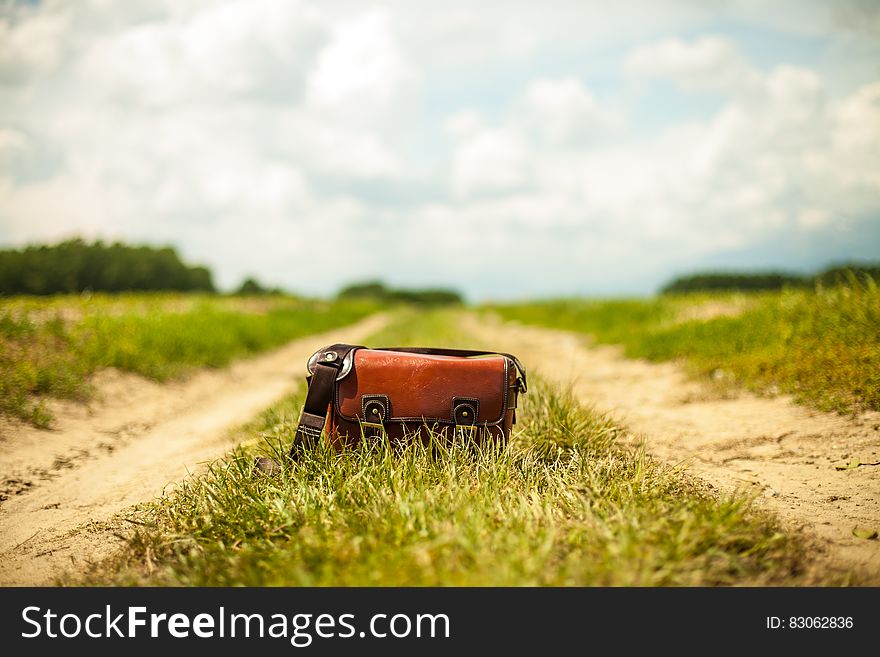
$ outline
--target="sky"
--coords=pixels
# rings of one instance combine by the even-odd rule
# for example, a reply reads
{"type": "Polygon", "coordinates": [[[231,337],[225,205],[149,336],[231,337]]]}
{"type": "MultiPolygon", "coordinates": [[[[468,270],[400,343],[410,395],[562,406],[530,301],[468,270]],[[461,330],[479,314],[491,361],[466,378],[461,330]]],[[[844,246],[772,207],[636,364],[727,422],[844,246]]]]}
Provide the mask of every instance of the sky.
{"type": "Polygon", "coordinates": [[[680,1],[499,0],[463,1],[131,0],[0,2],[0,248],[78,237],[175,246],[187,261],[210,266],[220,287],[235,288],[246,275],[300,293],[328,295],[349,282],[380,278],[396,286],[453,286],[474,300],[573,295],[649,295],[671,277],[697,270],[771,268],[807,272],[836,262],[880,260],[880,4],[870,0],[680,1]]]}

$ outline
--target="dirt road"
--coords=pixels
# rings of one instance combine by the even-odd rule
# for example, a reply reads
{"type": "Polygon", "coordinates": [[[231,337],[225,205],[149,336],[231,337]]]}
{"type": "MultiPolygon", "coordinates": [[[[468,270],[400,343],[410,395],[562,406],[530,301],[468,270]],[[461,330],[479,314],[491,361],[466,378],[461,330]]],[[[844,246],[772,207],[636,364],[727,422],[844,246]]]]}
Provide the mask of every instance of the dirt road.
{"type": "Polygon", "coordinates": [[[134,504],[150,500],[206,462],[223,455],[231,446],[230,431],[291,391],[302,378],[307,357],[319,347],[341,341],[359,341],[385,324],[386,317],[375,316],[349,327],[297,340],[278,350],[218,371],[203,371],[184,382],[160,385],[135,376],[112,371],[100,374],[95,382],[102,400],[90,409],[82,405],[57,403],[52,407],[57,419],[57,430],[43,431],[6,421],[0,428],[0,585],[48,585],[70,568],[75,571],[114,552],[119,541],[108,521],[114,514],[134,504]]]}
{"type": "Polygon", "coordinates": [[[712,387],[689,378],[678,365],[625,359],[618,347],[590,346],[586,338],[565,332],[468,318],[462,327],[485,344],[517,354],[527,365],[548,380],[571,389],[578,400],[610,413],[644,441],[650,453],[669,463],[686,465],[690,470],[723,491],[743,490],[757,495],[758,503],[775,512],[787,524],[812,536],[821,561],[833,567],[855,570],[875,583],[880,583],[880,541],[854,537],[854,527],[880,531],[880,413],[873,412],[851,418],[815,411],[794,404],[786,397],[762,398],[743,392],[723,398],[712,387]],[[855,457],[866,465],[839,471],[836,466],[850,463],[855,457]]]}
{"type": "MultiPolygon", "coordinates": [[[[0,585],[50,584],[67,571],[77,572],[117,550],[113,515],[133,505],[150,499],[231,447],[230,431],[285,394],[302,378],[304,360],[319,346],[341,340],[360,341],[385,323],[382,317],[372,317],[352,327],[298,340],[279,350],[219,371],[204,371],[185,382],[161,385],[118,372],[104,372],[96,382],[104,398],[90,409],[76,404],[55,404],[59,427],[51,433],[8,422],[0,424],[0,585]]],[[[517,353],[527,365],[548,380],[571,389],[577,398],[617,417],[658,459],[682,465],[722,490],[744,489],[790,525],[811,535],[821,563],[856,570],[871,581],[880,584],[880,542],[853,537],[852,528],[880,529],[880,466],[866,465],[841,471],[835,468],[857,458],[864,464],[880,462],[880,412],[850,418],[808,410],[783,397],[768,399],[745,393],[722,399],[711,387],[688,378],[679,366],[624,359],[618,348],[590,346],[586,338],[569,333],[479,320],[471,315],[461,325],[484,344],[517,353]]]]}

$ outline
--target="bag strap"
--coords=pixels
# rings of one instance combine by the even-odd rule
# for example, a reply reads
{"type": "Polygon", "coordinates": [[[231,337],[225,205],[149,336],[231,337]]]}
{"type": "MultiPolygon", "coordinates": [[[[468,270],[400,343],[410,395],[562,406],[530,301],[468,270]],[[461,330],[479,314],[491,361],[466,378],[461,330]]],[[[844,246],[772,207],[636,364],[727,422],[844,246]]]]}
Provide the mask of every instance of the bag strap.
{"type": "Polygon", "coordinates": [[[298,446],[302,444],[313,444],[317,442],[324,428],[328,411],[333,395],[334,386],[345,358],[353,351],[362,347],[355,345],[339,343],[327,347],[319,351],[314,370],[308,378],[308,389],[302,413],[299,420],[289,455],[293,456],[298,446]]]}
{"type": "MultiPolygon", "coordinates": [[[[319,351],[314,370],[308,378],[308,390],[289,456],[293,457],[299,445],[316,443],[319,439],[324,427],[333,395],[334,387],[345,359],[351,352],[365,347],[341,343],[329,346],[319,351]]],[[[508,358],[513,362],[519,373],[517,384],[524,394],[527,390],[527,376],[525,368],[518,358],[510,354],[502,352],[433,348],[409,347],[384,347],[375,350],[432,355],[467,357],[498,355],[508,358]]]]}

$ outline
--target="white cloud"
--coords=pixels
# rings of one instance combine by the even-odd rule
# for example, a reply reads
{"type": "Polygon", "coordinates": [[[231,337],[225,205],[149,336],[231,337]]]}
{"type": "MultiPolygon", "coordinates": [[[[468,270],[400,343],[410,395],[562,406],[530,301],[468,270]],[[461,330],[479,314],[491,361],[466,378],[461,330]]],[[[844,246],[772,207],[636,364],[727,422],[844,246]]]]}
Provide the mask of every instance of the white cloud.
{"type": "Polygon", "coordinates": [[[880,193],[880,167],[877,162],[880,157],[880,81],[862,87],[853,94],[833,104],[831,108],[832,128],[830,135],[833,156],[824,162],[836,169],[836,175],[848,186],[872,191],[875,199],[880,193]]]}
{"type": "Polygon", "coordinates": [[[183,20],[145,22],[95,40],[83,56],[81,76],[90,83],[85,91],[107,95],[109,100],[126,102],[136,107],[162,107],[195,102],[227,102],[232,98],[250,95],[289,98],[296,96],[316,50],[326,36],[313,11],[285,0],[234,0],[214,7],[183,20]]]}
{"type": "Polygon", "coordinates": [[[530,130],[537,133],[539,139],[552,144],[583,144],[615,128],[618,118],[607,108],[601,106],[594,96],[579,79],[573,76],[567,76],[556,79],[541,78],[530,83],[521,101],[522,119],[530,130]]]}
{"type": "Polygon", "coordinates": [[[527,183],[528,177],[527,147],[523,138],[514,131],[506,129],[486,129],[469,138],[457,149],[452,165],[452,188],[456,197],[463,198],[475,193],[513,191],[527,183]]]}
{"type": "Polygon", "coordinates": [[[340,104],[354,102],[386,105],[392,101],[400,85],[408,81],[414,73],[407,63],[393,32],[387,12],[380,10],[372,10],[349,21],[343,22],[334,28],[331,41],[318,54],[316,66],[311,71],[308,81],[308,101],[319,108],[332,108],[340,104]]]}
{"type": "Polygon", "coordinates": [[[591,148],[619,129],[620,118],[610,108],[602,106],[584,84],[577,77],[568,76],[560,78],[539,78],[532,81],[512,103],[512,107],[500,126],[487,125],[483,117],[476,111],[461,111],[447,121],[446,130],[457,141],[452,163],[451,184],[454,197],[460,200],[472,195],[521,192],[530,188],[536,183],[558,187],[552,180],[558,176],[566,177],[566,166],[556,166],[560,157],[565,160],[570,153],[591,148]],[[556,154],[551,157],[546,154],[551,151],[556,154]]]}
{"type": "Polygon", "coordinates": [[[798,212],[798,226],[808,229],[812,229],[824,227],[828,225],[832,218],[829,212],[820,209],[808,208],[798,212]]]}
{"type": "Polygon", "coordinates": [[[687,89],[719,91],[731,93],[742,93],[749,90],[759,82],[759,75],[730,40],[714,36],[705,36],[690,42],[677,38],[673,38],[638,48],[628,56],[625,62],[625,71],[631,75],[641,77],[656,77],[670,79],[687,89]]]}
{"type": "Polygon", "coordinates": [[[454,138],[462,139],[471,137],[479,132],[484,126],[484,120],[482,116],[478,111],[472,110],[463,110],[455,114],[446,121],[444,127],[446,132],[454,138]]]}
{"type": "Polygon", "coordinates": [[[15,130],[0,128],[0,167],[7,170],[11,169],[15,160],[28,152],[28,141],[26,136],[20,132],[15,130]]]}
{"type": "Polygon", "coordinates": [[[296,132],[299,146],[291,144],[292,150],[301,154],[315,171],[327,176],[337,176],[343,179],[347,177],[359,179],[395,178],[401,173],[403,167],[398,156],[382,139],[378,134],[368,131],[353,129],[345,125],[326,125],[316,117],[310,117],[296,132]]]}
{"type": "Polygon", "coordinates": [[[469,191],[490,186],[505,194],[479,202],[479,212],[462,215],[477,226],[496,225],[506,220],[508,226],[542,226],[545,231],[563,234],[574,226],[608,244],[625,237],[633,254],[659,248],[683,257],[745,247],[778,234],[825,229],[880,210],[880,153],[875,126],[880,124],[880,85],[868,84],[842,100],[832,100],[816,72],[784,64],[762,74],[729,44],[700,38],[696,43],[668,42],[642,48],[627,59],[629,71],[645,72],[653,61],[652,75],[668,76],[691,90],[726,90],[727,100],[714,116],[673,126],[632,143],[621,139],[610,142],[578,140],[574,126],[614,115],[576,79],[538,80],[529,85],[517,103],[531,112],[531,120],[523,120],[523,112],[512,112],[495,125],[477,121],[468,114],[459,114],[455,123],[460,141],[455,157],[451,186],[460,199],[469,191]]]}
{"type": "Polygon", "coordinates": [[[20,25],[13,25],[0,17],[0,82],[17,82],[33,75],[44,75],[52,71],[58,64],[62,56],[63,34],[66,26],[63,17],[52,15],[36,15],[20,25]]]}
{"type": "MultiPolygon", "coordinates": [[[[563,0],[553,6],[487,0],[479,5],[454,0],[438,14],[429,3],[390,0],[373,9],[353,1],[221,0],[136,0],[126,3],[46,1],[32,7],[12,5],[0,8],[0,239],[9,244],[79,234],[177,243],[187,256],[209,262],[227,286],[246,273],[294,288],[326,292],[347,280],[382,275],[399,283],[451,281],[476,294],[647,290],[675,266],[727,249],[748,248],[781,234],[807,236],[820,247],[832,232],[880,212],[880,86],[864,54],[838,75],[792,63],[783,51],[757,65],[735,39],[703,34],[735,13],[763,29],[786,29],[780,14],[735,1],[722,12],[698,3],[591,3],[563,0]],[[658,78],[673,82],[687,111],[645,124],[639,96],[658,78]],[[341,234],[329,273],[315,246],[341,234]],[[710,91],[714,105],[687,107],[689,100],[710,91]]],[[[817,36],[827,10],[809,2],[796,4],[802,32],[817,36]]],[[[864,37],[850,32],[834,41],[837,53],[873,53],[864,37]]],[[[879,230],[849,242],[862,254],[880,234],[879,230]]]]}

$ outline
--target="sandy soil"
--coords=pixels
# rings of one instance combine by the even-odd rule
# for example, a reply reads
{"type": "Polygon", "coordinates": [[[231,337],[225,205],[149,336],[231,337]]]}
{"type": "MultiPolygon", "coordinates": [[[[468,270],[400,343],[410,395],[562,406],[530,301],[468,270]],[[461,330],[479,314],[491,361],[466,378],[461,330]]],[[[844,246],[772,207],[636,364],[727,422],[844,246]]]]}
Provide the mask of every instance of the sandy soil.
{"type": "Polygon", "coordinates": [[[747,298],[743,297],[738,299],[721,301],[715,300],[706,301],[702,303],[694,304],[689,304],[683,308],[675,319],[675,323],[678,324],[693,320],[707,320],[719,317],[734,317],[743,313],[749,306],[751,302],[747,298]]]}
{"type": "Polygon", "coordinates": [[[57,418],[57,429],[49,432],[6,420],[0,426],[0,585],[39,585],[52,583],[69,570],[76,571],[111,554],[118,547],[119,519],[113,516],[125,508],[151,499],[232,447],[231,430],[253,418],[256,414],[285,395],[304,379],[306,359],[319,347],[341,341],[359,341],[382,326],[387,318],[376,315],[350,327],[298,340],[278,350],[236,364],[225,370],[202,371],[184,382],[160,385],[136,376],[113,371],[102,372],[96,379],[100,401],[89,406],[58,402],[51,407],[57,418]]]}
{"type": "Polygon", "coordinates": [[[807,535],[820,563],[857,572],[871,582],[880,585],[880,541],[854,537],[854,526],[880,531],[880,413],[873,412],[849,417],[815,411],[793,404],[788,397],[761,398],[745,392],[719,394],[717,387],[692,379],[676,364],[625,359],[618,347],[590,346],[587,339],[570,333],[496,322],[480,322],[472,317],[462,326],[486,344],[518,355],[526,365],[546,379],[571,389],[578,399],[610,414],[628,427],[653,455],[668,463],[681,464],[722,491],[744,490],[755,495],[758,504],[774,512],[789,526],[807,535]],[[865,465],[840,471],[835,467],[851,462],[855,457],[865,465]]]}

